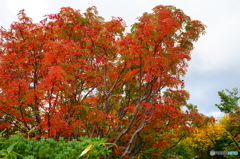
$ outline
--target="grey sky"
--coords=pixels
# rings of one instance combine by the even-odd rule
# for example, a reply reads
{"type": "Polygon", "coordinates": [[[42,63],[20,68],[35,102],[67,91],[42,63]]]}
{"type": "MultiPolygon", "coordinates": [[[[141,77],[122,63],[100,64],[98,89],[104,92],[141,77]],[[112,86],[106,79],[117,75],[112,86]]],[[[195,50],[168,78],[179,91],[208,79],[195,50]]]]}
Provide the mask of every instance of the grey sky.
{"type": "Polygon", "coordinates": [[[17,14],[20,9],[25,9],[28,16],[30,16],[36,22],[42,19],[44,14],[56,13],[61,9],[59,8],[69,6],[75,9],[80,9],[83,13],[86,8],[94,5],[98,8],[99,14],[107,20],[111,20],[111,16],[122,17],[129,26],[135,22],[137,17],[142,15],[145,12],[151,12],[151,9],[157,5],[173,5],[182,10],[193,19],[202,21],[207,26],[206,35],[202,36],[195,45],[195,49],[192,53],[192,59],[189,63],[188,72],[185,79],[186,90],[190,91],[191,97],[189,102],[198,105],[200,112],[209,115],[220,116],[218,109],[213,105],[220,102],[217,92],[226,89],[231,89],[234,87],[240,88],[240,71],[237,70],[240,68],[240,32],[239,28],[240,24],[240,0],[203,0],[199,1],[187,0],[120,0],[116,1],[112,0],[34,0],[0,0],[0,26],[9,27],[12,22],[17,20],[17,14]]]}

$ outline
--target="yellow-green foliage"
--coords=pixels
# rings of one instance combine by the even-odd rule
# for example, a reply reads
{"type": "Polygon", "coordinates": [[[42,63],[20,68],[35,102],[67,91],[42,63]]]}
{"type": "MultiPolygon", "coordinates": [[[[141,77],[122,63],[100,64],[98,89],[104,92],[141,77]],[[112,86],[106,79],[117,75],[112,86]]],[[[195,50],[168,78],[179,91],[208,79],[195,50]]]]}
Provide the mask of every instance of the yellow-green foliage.
{"type": "Polygon", "coordinates": [[[217,140],[219,140],[223,137],[226,132],[225,128],[223,123],[219,122],[218,123],[214,122],[209,122],[208,124],[200,128],[195,128],[194,134],[193,132],[191,135],[192,136],[187,137],[183,142],[187,143],[192,148],[204,149],[207,150],[208,148],[213,146],[217,140]]]}

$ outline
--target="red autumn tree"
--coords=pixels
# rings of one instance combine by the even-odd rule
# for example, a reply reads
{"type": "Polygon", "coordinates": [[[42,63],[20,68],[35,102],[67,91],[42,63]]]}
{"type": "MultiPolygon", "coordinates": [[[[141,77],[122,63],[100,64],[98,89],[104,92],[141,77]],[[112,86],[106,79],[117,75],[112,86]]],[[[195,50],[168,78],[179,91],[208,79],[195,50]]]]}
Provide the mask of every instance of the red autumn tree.
{"type": "Polygon", "coordinates": [[[110,142],[116,143],[115,154],[124,158],[134,156],[140,152],[154,147],[158,149],[171,147],[176,139],[183,133],[191,130],[190,121],[197,121],[196,117],[197,113],[185,113],[181,110],[189,96],[188,92],[184,90],[184,82],[181,78],[186,74],[187,62],[190,58],[190,52],[193,48],[193,42],[197,41],[200,35],[204,33],[204,25],[199,21],[192,20],[180,10],[172,6],[160,6],[155,7],[152,13],[145,13],[139,18],[139,22],[133,24],[130,33],[124,33],[125,23],[121,18],[114,18],[110,21],[106,21],[99,16],[95,7],[88,8],[85,13],[69,8],[62,8],[59,13],[48,15],[39,23],[33,23],[31,19],[25,15],[24,10],[19,12],[19,22],[12,23],[9,30],[1,28],[0,33],[1,38],[0,61],[0,106],[1,122],[0,128],[8,127],[8,133],[18,131],[26,133],[35,128],[34,137],[43,136],[57,139],[61,136],[70,139],[85,135],[92,137],[99,136],[109,138],[110,142]]]}

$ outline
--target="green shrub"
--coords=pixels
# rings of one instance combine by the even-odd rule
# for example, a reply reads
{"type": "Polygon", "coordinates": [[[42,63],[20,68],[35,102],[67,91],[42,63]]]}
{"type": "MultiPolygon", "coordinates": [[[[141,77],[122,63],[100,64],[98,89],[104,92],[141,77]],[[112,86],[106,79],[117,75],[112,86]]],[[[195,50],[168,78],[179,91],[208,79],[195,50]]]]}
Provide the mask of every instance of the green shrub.
{"type": "Polygon", "coordinates": [[[3,138],[0,139],[0,158],[11,159],[11,158],[36,159],[65,159],[88,158],[96,158],[110,154],[112,152],[105,145],[111,143],[106,143],[107,140],[99,137],[94,138],[84,137],[80,137],[79,140],[73,140],[66,143],[62,137],[59,141],[48,138],[42,138],[39,140],[33,139],[29,140],[20,135],[12,135],[9,139],[3,138]]]}

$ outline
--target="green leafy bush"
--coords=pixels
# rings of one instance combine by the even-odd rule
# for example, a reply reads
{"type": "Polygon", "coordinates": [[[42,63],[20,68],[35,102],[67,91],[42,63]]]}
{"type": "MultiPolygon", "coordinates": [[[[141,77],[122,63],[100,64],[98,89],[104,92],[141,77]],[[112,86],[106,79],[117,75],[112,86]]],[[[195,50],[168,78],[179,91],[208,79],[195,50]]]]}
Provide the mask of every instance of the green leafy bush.
{"type": "Polygon", "coordinates": [[[40,140],[34,139],[29,140],[20,135],[12,135],[9,139],[1,138],[0,143],[0,158],[10,159],[13,158],[36,159],[65,159],[88,158],[96,158],[110,154],[111,150],[110,151],[105,145],[111,143],[106,143],[107,140],[99,137],[94,138],[90,138],[86,136],[84,137],[80,137],[79,140],[74,140],[67,142],[62,138],[58,141],[48,138],[41,138],[40,140]]]}

